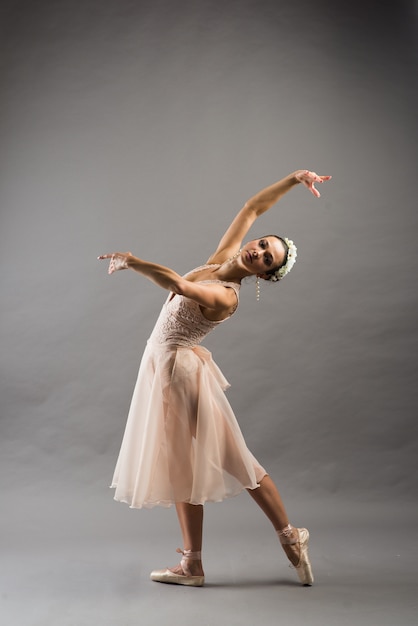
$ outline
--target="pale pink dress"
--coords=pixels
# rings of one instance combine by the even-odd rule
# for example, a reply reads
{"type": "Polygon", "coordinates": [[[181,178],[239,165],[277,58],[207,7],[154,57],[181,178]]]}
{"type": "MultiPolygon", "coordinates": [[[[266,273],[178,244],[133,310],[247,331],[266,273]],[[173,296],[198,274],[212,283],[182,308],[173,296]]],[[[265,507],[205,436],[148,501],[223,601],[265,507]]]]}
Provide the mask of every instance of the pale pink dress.
{"type": "MultiPolygon", "coordinates": [[[[248,449],[234,414],[224,392],[229,385],[207,349],[199,345],[204,337],[221,322],[210,321],[204,317],[198,304],[186,297],[170,294],[165,303],[147,344],[141,363],[120,451],[111,487],[116,488],[115,499],[127,503],[134,508],[172,505],[177,502],[188,502],[192,504],[203,504],[208,501],[219,501],[238,494],[245,488],[255,489],[266,473],[248,449]]],[[[219,283],[233,289],[239,298],[239,283],[205,280],[200,283],[219,283]]]]}

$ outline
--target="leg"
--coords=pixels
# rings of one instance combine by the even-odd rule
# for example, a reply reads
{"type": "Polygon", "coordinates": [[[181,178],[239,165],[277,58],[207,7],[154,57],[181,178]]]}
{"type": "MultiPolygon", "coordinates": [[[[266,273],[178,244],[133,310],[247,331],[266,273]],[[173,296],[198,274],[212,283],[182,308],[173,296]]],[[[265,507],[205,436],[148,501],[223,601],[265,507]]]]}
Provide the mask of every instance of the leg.
{"type": "Polygon", "coordinates": [[[267,475],[260,482],[260,486],[253,490],[247,490],[266,515],[273,525],[279,537],[282,547],[291,563],[296,567],[299,578],[304,585],[311,585],[313,581],[312,573],[307,550],[309,535],[308,530],[294,528],[289,524],[289,520],[281,497],[272,479],[267,475]]]}
{"type": "Polygon", "coordinates": [[[193,505],[184,502],[175,504],[183,539],[184,551],[177,550],[183,554],[180,564],[175,567],[169,569],[152,571],[151,575],[151,579],[158,582],[195,586],[202,586],[204,583],[204,574],[201,561],[202,531],[203,525],[203,505],[193,505]]]}
{"type": "MultiPolygon", "coordinates": [[[[247,491],[260,507],[272,523],[277,533],[281,532],[285,528],[289,525],[289,520],[281,497],[276,486],[270,476],[266,475],[260,482],[260,487],[247,491]]],[[[294,548],[291,544],[287,544],[282,546],[293,565],[297,565],[299,557],[294,548]]],[[[289,539],[296,542],[298,538],[298,534],[296,529],[292,528],[289,539]]]]}
{"type": "Polygon", "coordinates": [[[246,490],[257,503],[272,523],[277,532],[281,531],[290,523],[281,497],[273,481],[267,474],[260,482],[260,486],[256,489],[246,490]]]}
{"type": "MultiPolygon", "coordinates": [[[[176,510],[181,530],[183,541],[183,547],[186,552],[200,553],[202,546],[203,518],[203,505],[193,505],[184,503],[176,503],[176,510]]],[[[188,561],[188,566],[191,574],[197,576],[204,576],[201,559],[194,559],[188,561]]],[[[172,570],[181,573],[178,568],[182,569],[181,565],[172,570]]]]}
{"type": "Polygon", "coordinates": [[[185,550],[190,550],[194,552],[200,552],[202,547],[203,512],[203,505],[193,505],[183,502],[181,503],[176,503],[176,510],[181,530],[183,541],[183,546],[185,550]]]}

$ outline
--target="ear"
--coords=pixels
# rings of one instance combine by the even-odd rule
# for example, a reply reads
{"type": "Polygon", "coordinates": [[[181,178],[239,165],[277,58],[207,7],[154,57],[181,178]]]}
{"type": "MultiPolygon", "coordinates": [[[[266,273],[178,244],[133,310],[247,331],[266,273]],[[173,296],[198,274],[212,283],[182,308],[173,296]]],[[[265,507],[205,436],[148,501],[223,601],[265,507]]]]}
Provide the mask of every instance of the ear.
{"type": "Polygon", "coordinates": [[[258,272],[257,277],[265,280],[269,279],[268,278],[268,275],[266,273],[260,274],[258,272]]]}

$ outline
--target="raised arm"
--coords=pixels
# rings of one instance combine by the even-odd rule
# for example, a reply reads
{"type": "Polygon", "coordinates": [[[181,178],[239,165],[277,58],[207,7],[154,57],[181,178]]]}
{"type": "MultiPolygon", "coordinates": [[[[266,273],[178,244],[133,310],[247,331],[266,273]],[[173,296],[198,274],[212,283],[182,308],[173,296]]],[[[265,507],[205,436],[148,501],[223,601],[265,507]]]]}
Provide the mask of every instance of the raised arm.
{"type": "Polygon", "coordinates": [[[316,197],[320,197],[320,194],[313,184],[317,183],[321,183],[331,178],[331,176],[320,176],[313,172],[306,170],[297,170],[274,184],[265,188],[248,200],[236,216],[220,241],[215,253],[208,260],[209,263],[222,263],[236,253],[241,246],[242,241],[257,218],[273,206],[285,194],[293,187],[301,183],[311,191],[316,197]]]}

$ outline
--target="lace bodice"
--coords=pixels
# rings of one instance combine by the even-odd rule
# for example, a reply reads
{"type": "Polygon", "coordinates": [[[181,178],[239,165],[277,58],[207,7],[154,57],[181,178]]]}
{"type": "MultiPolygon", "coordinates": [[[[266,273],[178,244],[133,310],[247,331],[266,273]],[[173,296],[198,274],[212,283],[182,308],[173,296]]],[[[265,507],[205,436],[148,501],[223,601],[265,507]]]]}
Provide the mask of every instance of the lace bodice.
{"type": "MultiPolygon", "coordinates": [[[[153,343],[179,346],[186,347],[193,347],[199,344],[210,331],[225,320],[215,321],[209,320],[203,316],[199,304],[192,300],[183,296],[170,294],[162,308],[161,312],[149,339],[149,342],[153,343]]],[[[238,301],[240,285],[236,283],[217,280],[202,280],[197,282],[204,284],[216,283],[234,289],[238,301]]],[[[193,272],[209,267],[206,265],[195,269],[193,272]]]]}

